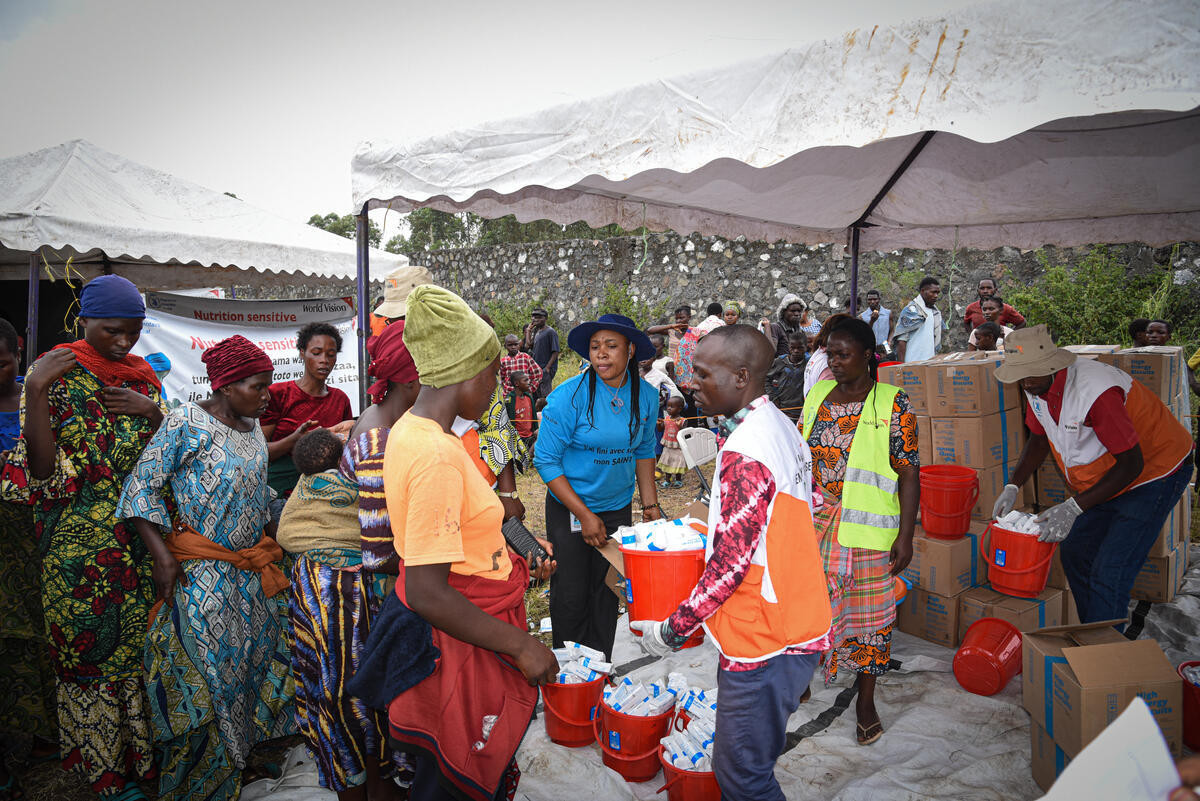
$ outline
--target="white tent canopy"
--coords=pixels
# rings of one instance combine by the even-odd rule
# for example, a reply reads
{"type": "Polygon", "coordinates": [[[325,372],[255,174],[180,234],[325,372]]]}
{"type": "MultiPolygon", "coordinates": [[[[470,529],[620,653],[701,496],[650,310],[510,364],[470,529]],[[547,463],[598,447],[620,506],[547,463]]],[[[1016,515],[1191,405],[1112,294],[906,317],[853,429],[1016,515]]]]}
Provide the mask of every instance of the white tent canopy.
{"type": "MultiPolygon", "coordinates": [[[[0,161],[0,267],[19,269],[21,278],[28,275],[30,254],[44,248],[50,264],[71,258],[75,265],[102,263],[137,281],[124,266],[154,277],[155,288],[171,288],[174,279],[185,286],[216,279],[195,268],[236,268],[258,279],[247,283],[279,282],[284,274],[350,282],[356,279],[355,242],[305,224],[286,220],[243,201],[118,156],[80,139],[0,161]],[[178,265],[181,269],[162,271],[162,265],[178,265]],[[199,272],[190,282],[183,276],[199,272]]],[[[372,257],[379,277],[409,262],[405,257],[374,250],[372,257]]],[[[229,282],[243,280],[235,274],[229,282]]]]}
{"type": "Polygon", "coordinates": [[[727,68],[637,86],[605,96],[407,144],[361,142],[352,164],[355,208],[468,210],[483,215],[601,224],[814,243],[845,240],[849,228],[860,230],[862,248],[1040,246],[1132,241],[1160,244],[1200,237],[1200,12],[1194,0],[1153,0],[1135,4],[1114,0],[1001,0],[898,26],[866,28],[727,68]]]}

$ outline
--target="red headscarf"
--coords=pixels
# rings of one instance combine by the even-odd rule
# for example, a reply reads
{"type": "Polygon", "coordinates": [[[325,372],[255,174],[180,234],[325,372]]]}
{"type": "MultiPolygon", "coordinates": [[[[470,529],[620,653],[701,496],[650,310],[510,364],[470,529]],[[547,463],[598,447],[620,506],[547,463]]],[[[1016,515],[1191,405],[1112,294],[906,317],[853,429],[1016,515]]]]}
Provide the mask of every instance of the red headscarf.
{"type": "Polygon", "coordinates": [[[234,335],[215,344],[203,352],[201,359],[206,366],[212,390],[216,391],[222,387],[256,374],[273,371],[274,367],[271,359],[264,351],[240,335],[234,335]]]}
{"type": "Polygon", "coordinates": [[[128,354],[119,361],[113,361],[103,356],[84,339],[75,342],[57,345],[54,349],[64,348],[73,351],[78,364],[94,375],[105,386],[118,386],[127,382],[145,382],[161,390],[161,382],[148,362],[140,356],[128,354]]]}
{"type": "Polygon", "coordinates": [[[402,339],[405,321],[401,320],[387,326],[381,334],[369,340],[367,349],[371,359],[367,372],[377,380],[367,389],[373,403],[381,402],[387,390],[388,382],[407,383],[418,379],[418,374],[415,364],[402,339]]]}

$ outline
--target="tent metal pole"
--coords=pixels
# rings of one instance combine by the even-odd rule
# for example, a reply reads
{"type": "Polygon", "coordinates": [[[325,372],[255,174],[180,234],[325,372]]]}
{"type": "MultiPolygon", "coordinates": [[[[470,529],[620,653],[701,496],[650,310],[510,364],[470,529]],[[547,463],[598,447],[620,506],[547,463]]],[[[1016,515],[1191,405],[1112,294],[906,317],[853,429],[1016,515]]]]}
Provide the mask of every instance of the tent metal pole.
{"type": "Polygon", "coordinates": [[[857,300],[858,292],[859,250],[860,228],[856,225],[851,228],[851,260],[850,283],[850,313],[853,317],[858,315],[857,300]]]}
{"type": "Polygon", "coordinates": [[[360,414],[367,408],[367,370],[368,362],[366,345],[369,332],[368,318],[369,260],[368,219],[366,206],[356,217],[356,249],[357,261],[356,300],[359,391],[360,414]]]}
{"type": "Polygon", "coordinates": [[[30,255],[27,301],[27,319],[25,343],[26,347],[26,370],[34,362],[37,352],[38,319],[40,296],[40,252],[36,249],[30,255]]]}

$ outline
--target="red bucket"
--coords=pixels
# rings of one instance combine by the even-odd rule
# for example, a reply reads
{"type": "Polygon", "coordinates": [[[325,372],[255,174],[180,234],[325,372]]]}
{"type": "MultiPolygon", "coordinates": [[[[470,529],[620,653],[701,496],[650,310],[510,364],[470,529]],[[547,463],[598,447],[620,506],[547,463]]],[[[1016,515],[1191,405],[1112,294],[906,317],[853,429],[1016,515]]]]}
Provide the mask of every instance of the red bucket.
{"type": "Polygon", "coordinates": [[[920,508],[922,528],[929,537],[948,539],[959,539],[965,535],[971,523],[971,514],[979,494],[979,483],[977,474],[974,469],[957,465],[935,465],[920,467],[920,508]]]}
{"type": "Polygon", "coordinates": [[[1001,691],[1013,677],[1022,672],[1022,641],[1020,632],[1010,623],[998,618],[986,617],[978,620],[969,627],[953,661],[953,672],[956,679],[963,688],[975,694],[989,696],[1001,691]]]}
{"type": "Polygon", "coordinates": [[[606,678],[602,676],[590,682],[575,684],[547,684],[542,686],[542,694],[545,713],[545,729],[550,740],[560,745],[575,748],[589,745],[595,741],[593,723],[606,678]]]}
{"type": "Polygon", "coordinates": [[[1184,676],[1184,668],[1200,665],[1200,661],[1188,661],[1179,665],[1177,670],[1183,682],[1183,739],[1185,744],[1194,751],[1200,751],[1200,687],[1193,683],[1184,676]]]}
{"type": "Polygon", "coordinates": [[[665,757],[665,749],[659,745],[659,759],[667,781],[657,793],[667,792],[668,801],[721,801],[721,792],[713,772],[709,771],[688,771],[675,768],[665,757]]]}
{"type": "Polygon", "coordinates": [[[995,591],[1018,597],[1035,598],[1044,591],[1048,579],[1056,544],[1038,541],[1037,536],[1010,531],[991,523],[980,540],[981,555],[989,567],[987,576],[995,591]]]}
{"type": "Polygon", "coordinates": [[[593,722],[595,740],[602,748],[602,760],[605,765],[617,772],[628,782],[645,782],[654,778],[659,772],[659,762],[660,740],[669,733],[674,713],[673,709],[655,716],[632,716],[614,710],[601,702],[598,714],[593,722]]]}
{"type": "MultiPolygon", "coordinates": [[[[626,598],[630,620],[665,620],[689,597],[704,571],[704,550],[674,551],[656,551],[636,550],[620,547],[624,561],[626,598]]],[[[701,627],[684,643],[683,648],[695,647],[704,641],[704,633],[701,627]]],[[[641,636],[639,632],[633,632],[635,636],[641,636]]]]}

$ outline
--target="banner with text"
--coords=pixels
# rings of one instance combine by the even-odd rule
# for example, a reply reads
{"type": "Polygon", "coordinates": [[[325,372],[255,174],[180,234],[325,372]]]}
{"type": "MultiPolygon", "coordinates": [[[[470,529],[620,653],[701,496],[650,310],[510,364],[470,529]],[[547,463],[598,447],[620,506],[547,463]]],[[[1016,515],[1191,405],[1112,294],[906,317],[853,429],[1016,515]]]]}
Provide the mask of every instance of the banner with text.
{"type": "Polygon", "coordinates": [[[341,354],[327,382],[348,394],[355,416],[359,413],[357,330],[352,298],[274,301],[218,299],[149,291],[146,295],[146,316],[141,337],[133,352],[147,359],[161,379],[168,404],[173,407],[184,401],[197,401],[208,397],[210,390],[206,369],[201,359],[204,350],[228,336],[240,334],[253,342],[270,356],[275,366],[273,381],[279,382],[299,379],[303,374],[303,361],[296,346],[296,334],[303,325],[313,322],[328,322],[338,330],[343,340],[341,354]]]}

